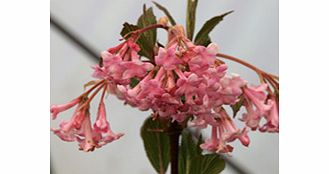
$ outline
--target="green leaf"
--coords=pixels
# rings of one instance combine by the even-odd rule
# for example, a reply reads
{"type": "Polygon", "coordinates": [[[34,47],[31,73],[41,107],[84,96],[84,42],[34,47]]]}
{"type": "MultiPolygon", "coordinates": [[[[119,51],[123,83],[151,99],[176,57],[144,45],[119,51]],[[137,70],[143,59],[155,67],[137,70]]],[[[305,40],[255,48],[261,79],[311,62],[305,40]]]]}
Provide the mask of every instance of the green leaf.
{"type": "MultiPolygon", "coordinates": [[[[154,30],[150,30],[143,33],[138,41],[138,43],[141,48],[140,55],[144,56],[150,59],[151,60],[153,60],[154,54],[154,49],[153,51],[156,42],[156,38],[157,32],[156,34],[156,29],[152,29],[154,30]]],[[[157,23],[156,18],[151,7],[147,9],[146,8],[145,4],[144,3],[143,9],[143,13],[139,18],[137,24],[138,27],[140,28],[144,28],[150,25],[156,24],[157,23]]]]}
{"type": "Polygon", "coordinates": [[[191,165],[190,173],[188,174],[217,174],[224,170],[225,166],[225,161],[217,154],[205,154],[207,155],[198,156],[193,159],[191,163],[194,165],[191,165]]]}
{"type": "Polygon", "coordinates": [[[231,104],[231,108],[233,112],[233,118],[235,118],[240,109],[243,105],[244,101],[244,99],[242,96],[240,99],[236,104],[232,105],[231,104]]]}
{"type": "MultiPolygon", "coordinates": [[[[140,47],[141,49],[138,54],[145,57],[151,57],[148,50],[151,50],[147,48],[148,41],[145,37],[144,35],[141,35],[138,40],[137,43],[140,47]]],[[[123,37],[127,34],[133,31],[135,31],[139,29],[141,29],[136,25],[130,24],[126,22],[123,25],[123,27],[120,33],[121,36],[123,37]]]]}
{"type": "Polygon", "coordinates": [[[138,30],[140,28],[138,26],[131,24],[130,24],[126,22],[123,24],[123,27],[120,33],[121,36],[123,37],[127,34],[132,31],[138,30]]]}
{"type": "Polygon", "coordinates": [[[201,155],[201,151],[197,150],[200,149],[194,141],[193,141],[191,133],[186,129],[182,131],[182,137],[180,149],[179,154],[179,173],[182,174],[188,174],[190,171],[192,159],[198,155],[201,155]]]}
{"type": "Polygon", "coordinates": [[[139,83],[139,80],[136,78],[134,77],[130,79],[130,87],[133,88],[139,83]]]}
{"type": "Polygon", "coordinates": [[[217,154],[212,154],[202,155],[202,150],[199,145],[204,142],[203,141],[201,135],[198,139],[198,141],[194,141],[192,135],[188,129],[186,129],[182,131],[182,137],[179,155],[179,173],[182,174],[217,174],[224,169],[225,165],[225,163],[223,159],[217,154]]]}
{"type": "MultiPolygon", "coordinates": [[[[137,25],[130,24],[126,22],[126,23],[123,24],[123,27],[120,33],[122,37],[131,32],[139,29],[144,28],[150,25],[156,24],[156,17],[154,16],[152,8],[146,9],[146,7],[144,4],[143,13],[138,19],[137,25]]],[[[146,57],[153,61],[154,57],[154,51],[153,49],[155,45],[156,41],[156,31],[155,29],[142,33],[144,34],[141,34],[137,42],[141,49],[138,54],[142,56],[146,57]]]]}
{"type": "Polygon", "coordinates": [[[212,42],[209,36],[210,35],[207,35],[202,44],[199,45],[206,46],[207,46],[212,42]]]}
{"type": "Polygon", "coordinates": [[[188,39],[193,40],[193,36],[195,27],[196,14],[196,10],[198,2],[198,0],[188,0],[187,4],[187,8],[186,23],[186,30],[188,39]]]}
{"type": "Polygon", "coordinates": [[[160,174],[165,174],[166,171],[168,167],[170,159],[170,151],[169,137],[165,132],[157,131],[158,130],[163,130],[166,128],[165,125],[160,119],[154,120],[150,117],[146,119],[141,129],[141,136],[143,140],[144,144],[144,147],[149,160],[156,171],[160,174]]]}
{"type": "Polygon", "coordinates": [[[170,13],[165,7],[154,1],[152,1],[156,6],[158,8],[165,13],[165,14],[168,18],[172,26],[173,24],[173,26],[176,25],[176,23],[174,19],[171,15],[170,13]]]}
{"type": "Polygon", "coordinates": [[[197,142],[197,146],[196,153],[199,155],[203,154],[202,153],[202,148],[201,150],[200,146],[203,142],[203,139],[201,133],[197,142]]]}
{"type": "Polygon", "coordinates": [[[197,45],[202,45],[206,46],[210,43],[210,39],[209,34],[219,22],[221,22],[225,16],[233,12],[234,11],[230,11],[228,12],[218,16],[216,16],[207,21],[206,22],[197,34],[195,38],[194,43],[197,45]]]}

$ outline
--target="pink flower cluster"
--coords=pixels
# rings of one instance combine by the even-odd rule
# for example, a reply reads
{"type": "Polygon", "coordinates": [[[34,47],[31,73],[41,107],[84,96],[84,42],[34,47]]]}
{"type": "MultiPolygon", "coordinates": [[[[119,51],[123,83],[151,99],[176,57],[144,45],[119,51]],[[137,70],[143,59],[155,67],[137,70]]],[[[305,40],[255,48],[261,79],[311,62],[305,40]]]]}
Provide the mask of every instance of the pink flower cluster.
{"type": "MultiPolygon", "coordinates": [[[[97,116],[96,120],[93,126],[92,126],[90,118],[89,107],[89,103],[95,95],[88,99],[86,96],[91,90],[88,91],[77,98],[66,104],[60,105],[52,105],[51,108],[52,118],[56,119],[58,113],[65,111],[75,106],[77,106],[72,118],[68,121],[62,121],[60,124],[60,128],[56,129],[51,129],[56,135],[64,141],[72,142],[73,141],[78,141],[80,148],[78,149],[85,151],[85,152],[92,151],[96,148],[102,147],[104,145],[120,138],[124,134],[120,133],[116,134],[111,130],[110,125],[106,117],[105,105],[103,101],[105,92],[107,87],[103,85],[104,86],[102,95],[101,100],[99,104],[97,116]]],[[[99,84],[102,87],[99,83],[95,85],[96,88],[99,84]]]]}
{"type": "Polygon", "coordinates": [[[189,125],[203,129],[210,125],[212,129],[211,137],[201,145],[202,149],[220,153],[232,152],[233,148],[228,143],[238,139],[243,145],[248,146],[250,141],[247,134],[249,129],[254,130],[258,129],[263,132],[279,132],[278,108],[276,99],[267,94],[268,86],[264,83],[259,86],[251,86],[239,76],[226,74],[227,65],[217,58],[218,48],[213,42],[206,47],[195,45],[186,38],[171,39],[167,46],[158,48],[154,61],[143,61],[138,53],[140,49],[133,39],[129,39],[116,47],[108,49],[101,54],[102,63],[93,67],[94,71],[93,77],[100,79],[92,88],[73,101],[65,105],[55,105],[50,108],[54,119],[58,113],[77,105],[77,109],[70,121],[61,123],[59,128],[52,131],[65,141],[78,141],[82,150],[89,151],[119,138],[124,134],[113,134],[106,117],[103,96],[106,91],[115,95],[126,103],[143,111],[152,110],[153,116],[180,122],[190,119],[189,125]],[[245,99],[243,105],[247,111],[240,120],[245,122],[246,127],[239,129],[225,110],[223,106],[236,104],[241,98],[245,99]],[[88,110],[89,103],[101,88],[103,91],[99,107],[96,121],[92,127],[88,110]],[[263,117],[267,122],[263,125],[259,125],[263,117]],[[87,97],[91,90],[95,90],[91,97],[87,97]]]}

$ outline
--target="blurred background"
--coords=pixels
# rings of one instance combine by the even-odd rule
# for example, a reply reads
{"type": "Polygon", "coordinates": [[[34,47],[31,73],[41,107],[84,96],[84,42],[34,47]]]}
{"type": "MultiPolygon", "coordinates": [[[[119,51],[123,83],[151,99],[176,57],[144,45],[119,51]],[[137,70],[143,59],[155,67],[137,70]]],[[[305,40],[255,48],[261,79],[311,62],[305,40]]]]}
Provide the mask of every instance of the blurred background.
{"type": "MultiPolygon", "coordinates": [[[[199,0],[197,11],[196,32],[200,29],[204,22],[214,16],[231,10],[235,12],[226,17],[211,33],[212,41],[219,45],[221,52],[241,58],[268,72],[279,74],[278,59],[279,53],[278,40],[278,0],[199,0]]],[[[149,113],[139,111],[127,106],[113,96],[108,96],[107,111],[113,131],[126,133],[121,139],[91,153],[79,152],[77,143],[69,143],[61,141],[58,137],[51,134],[51,160],[52,174],[148,174],[155,173],[145,154],[139,131],[141,125],[149,113]]],[[[119,43],[121,27],[124,22],[136,23],[137,19],[142,12],[142,4],[152,5],[151,1],[143,0],[50,0],[51,14],[59,20],[72,31],[82,38],[98,52],[114,46],[119,43]]],[[[92,69],[89,67],[96,62],[55,28],[51,27],[50,37],[51,47],[51,104],[58,104],[67,102],[80,94],[83,90],[83,84],[91,80],[92,69]]],[[[251,141],[249,148],[244,147],[238,142],[233,143],[235,149],[229,158],[250,173],[255,174],[279,174],[279,134],[252,132],[249,134],[251,141]]],[[[177,22],[185,25],[186,1],[160,0],[156,2],[166,6],[177,22]]],[[[226,61],[229,66],[229,72],[237,73],[252,83],[258,83],[257,76],[250,70],[232,62],[226,61]]],[[[73,111],[62,113],[57,120],[51,122],[51,127],[57,127],[61,119],[69,119],[73,111]]],[[[228,165],[222,174],[234,174],[237,172],[228,165]]],[[[156,8],[153,8],[157,18],[165,15],[156,8]]],[[[161,42],[166,42],[165,33],[159,32],[161,42]]],[[[91,113],[96,113],[97,104],[93,103],[91,113]]]]}

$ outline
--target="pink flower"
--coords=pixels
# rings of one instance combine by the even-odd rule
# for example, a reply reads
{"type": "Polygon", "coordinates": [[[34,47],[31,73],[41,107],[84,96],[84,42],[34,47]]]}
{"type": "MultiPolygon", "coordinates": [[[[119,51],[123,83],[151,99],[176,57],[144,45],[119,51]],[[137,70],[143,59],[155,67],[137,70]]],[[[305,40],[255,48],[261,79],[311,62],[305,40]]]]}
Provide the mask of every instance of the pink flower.
{"type": "Polygon", "coordinates": [[[197,127],[201,129],[205,129],[208,125],[208,124],[205,120],[205,119],[199,116],[198,117],[190,122],[189,121],[189,126],[193,127],[197,127]]]}
{"type": "Polygon", "coordinates": [[[241,78],[241,77],[235,74],[231,75],[233,76],[227,76],[223,77],[220,81],[221,87],[220,91],[218,92],[221,97],[220,96],[220,101],[222,101],[222,104],[234,104],[237,102],[237,98],[244,92],[240,89],[245,85],[246,85],[246,81],[242,79],[241,78]]]}
{"type": "Polygon", "coordinates": [[[107,68],[113,65],[121,62],[122,60],[123,59],[119,56],[111,53],[107,51],[103,51],[101,54],[101,58],[103,59],[103,67],[107,68]]]}
{"type": "Polygon", "coordinates": [[[187,117],[187,114],[183,112],[184,113],[176,113],[171,115],[173,116],[171,116],[173,121],[175,121],[179,122],[179,123],[184,121],[187,117]]]}
{"type": "Polygon", "coordinates": [[[188,77],[186,77],[181,74],[179,75],[180,77],[181,78],[177,80],[177,84],[178,88],[175,93],[177,96],[185,95],[186,101],[186,102],[190,104],[194,104],[194,100],[193,97],[196,93],[198,90],[198,85],[201,83],[202,79],[197,76],[198,75],[191,73],[193,74],[188,75],[188,77]]]}
{"type": "Polygon", "coordinates": [[[259,129],[259,130],[263,132],[267,131],[268,132],[278,132],[279,130],[279,116],[277,103],[275,99],[273,98],[269,100],[268,99],[268,103],[273,106],[269,112],[269,114],[265,115],[265,117],[267,121],[268,122],[259,129]]]}
{"type": "Polygon", "coordinates": [[[233,151],[233,147],[227,144],[226,143],[220,136],[219,138],[217,134],[218,130],[218,127],[213,126],[212,129],[211,139],[206,139],[205,143],[201,144],[200,146],[202,149],[218,153],[228,153],[233,151]]]}
{"type": "Polygon", "coordinates": [[[97,146],[98,148],[98,143],[94,141],[94,136],[93,130],[91,126],[90,118],[89,114],[90,113],[86,114],[85,118],[82,124],[82,129],[81,127],[83,134],[81,135],[85,138],[84,139],[79,137],[77,138],[80,146],[79,150],[82,150],[86,152],[93,151],[97,146]]]}
{"type": "Polygon", "coordinates": [[[100,145],[103,146],[116,140],[120,139],[124,134],[122,133],[116,133],[118,134],[113,133],[113,132],[110,127],[109,129],[106,133],[104,137],[100,140],[100,145]]]}
{"type": "Polygon", "coordinates": [[[168,117],[172,116],[177,113],[178,110],[181,103],[180,102],[177,98],[175,98],[168,93],[164,93],[158,100],[154,100],[152,107],[155,111],[156,109],[158,114],[160,117],[168,117]]]}
{"type": "Polygon", "coordinates": [[[81,100],[81,98],[79,97],[66,104],[58,105],[52,105],[50,111],[52,114],[52,118],[53,120],[57,118],[57,116],[59,113],[67,110],[78,104],[81,100]]]}
{"type": "Polygon", "coordinates": [[[220,123],[219,128],[223,141],[231,142],[238,138],[240,134],[240,130],[238,129],[237,128],[234,123],[233,123],[231,119],[223,109],[222,108],[219,112],[220,116],[220,123]]]}
{"type": "Polygon", "coordinates": [[[206,70],[208,71],[206,71],[202,74],[204,77],[210,79],[208,80],[218,81],[224,77],[226,73],[227,67],[227,65],[226,64],[222,64],[216,67],[211,67],[206,70]]]}
{"type": "Polygon", "coordinates": [[[58,137],[64,141],[69,141],[69,142],[73,141],[77,141],[77,136],[80,132],[81,125],[84,120],[87,113],[84,109],[82,110],[80,109],[81,105],[80,103],[78,107],[75,111],[71,120],[67,121],[62,121],[60,124],[60,128],[56,129],[51,129],[58,137]]]}
{"type": "Polygon", "coordinates": [[[156,64],[164,67],[166,71],[167,70],[172,70],[176,69],[177,65],[182,63],[182,61],[176,56],[175,51],[176,53],[175,46],[174,46],[167,49],[165,49],[161,47],[160,46],[158,54],[159,55],[155,56],[155,60],[156,64]]]}
{"type": "Polygon", "coordinates": [[[97,118],[94,125],[94,128],[96,132],[104,132],[104,133],[108,130],[109,124],[106,118],[106,113],[105,106],[103,101],[101,101],[99,105],[97,116],[97,118]]]}
{"type": "Polygon", "coordinates": [[[123,73],[121,78],[124,79],[129,79],[133,77],[140,77],[138,78],[144,77],[147,73],[149,71],[153,69],[155,67],[150,63],[146,63],[139,61],[134,62],[130,61],[131,62],[123,62],[119,65],[122,65],[124,68],[125,69],[123,73]]]}
{"type": "Polygon", "coordinates": [[[252,130],[256,130],[259,126],[260,120],[261,120],[261,116],[259,112],[255,111],[252,105],[248,103],[246,103],[246,105],[247,113],[244,113],[242,118],[241,120],[245,122],[247,126],[251,128],[252,130]]]}
{"type": "Polygon", "coordinates": [[[245,98],[246,98],[252,102],[257,108],[261,115],[265,114],[268,111],[272,108],[272,105],[270,104],[266,104],[266,95],[265,91],[267,88],[267,84],[264,84],[264,83],[256,87],[252,87],[248,86],[245,88],[244,89],[244,94],[245,98]]]}
{"type": "Polygon", "coordinates": [[[248,133],[247,130],[247,128],[244,128],[241,133],[239,137],[240,142],[245,146],[248,147],[250,143],[250,141],[249,137],[247,133],[248,133]]]}
{"type": "Polygon", "coordinates": [[[220,140],[220,142],[217,148],[216,153],[228,153],[232,152],[234,148],[230,145],[227,144],[220,140]]]}
{"type": "Polygon", "coordinates": [[[195,48],[193,49],[195,56],[189,59],[191,60],[188,61],[189,65],[189,66],[192,72],[200,73],[200,71],[204,71],[208,69],[210,65],[213,65],[216,59],[216,55],[218,52],[218,48],[216,44],[212,43],[207,46],[209,47],[199,46],[195,46],[195,48]]]}
{"type": "Polygon", "coordinates": [[[195,119],[190,122],[190,126],[195,126],[201,129],[203,129],[207,127],[209,125],[218,127],[219,125],[218,121],[216,120],[218,117],[218,115],[213,113],[207,112],[204,113],[200,113],[194,112],[196,119],[195,119]]]}
{"type": "Polygon", "coordinates": [[[146,82],[142,82],[141,85],[141,89],[140,93],[136,96],[136,100],[137,99],[147,98],[152,99],[158,96],[162,96],[164,93],[165,92],[164,89],[162,89],[159,82],[155,80],[152,79],[152,80],[146,82]]]}
{"type": "Polygon", "coordinates": [[[206,138],[205,143],[201,144],[200,147],[205,150],[212,151],[216,151],[219,145],[218,142],[219,141],[217,133],[217,127],[213,126],[212,128],[211,135],[211,139],[207,139],[206,138]]]}

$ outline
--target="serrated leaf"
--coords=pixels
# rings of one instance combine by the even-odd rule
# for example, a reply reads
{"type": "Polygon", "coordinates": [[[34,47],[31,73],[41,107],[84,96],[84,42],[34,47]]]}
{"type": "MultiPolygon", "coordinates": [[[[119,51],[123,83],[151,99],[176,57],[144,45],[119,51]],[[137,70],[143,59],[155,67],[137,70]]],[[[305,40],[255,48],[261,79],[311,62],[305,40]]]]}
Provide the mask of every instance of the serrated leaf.
{"type": "Polygon", "coordinates": [[[188,174],[217,174],[224,170],[225,166],[225,161],[217,154],[205,154],[207,155],[198,156],[193,159],[191,163],[194,165],[191,165],[190,173],[188,174]]]}
{"type": "Polygon", "coordinates": [[[194,43],[197,45],[202,45],[206,46],[210,41],[209,33],[213,30],[216,25],[217,25],[222,21],[224,17],[233,12],[234,11],[230,11],[228,12],[218,16],[216,16],[207,21],[206,22],[197,34],[195,38],[194,43]]]}
{"type": "Polygon", "coordinates": [[[143,140],[145,150],[148,158],[155,170],[160,174],[165,174],[166,171],[168,167],[170,159],[170,151],[169,137],[165,132],[153,131],[151,130],[161,130],[165,129],[165,125],[158,119],[153,121],[151,117],[150,117],[145,120],[145,121],[141,129],[141,136],[143,140]]]}
{"type": "Polygon", "coordinates": [[[84,84],[83,88],[84,86],[84,90],[89,86],[93,85],[97,83],[97,81],[93,80],[91,81],[90,81],[85,84],[84,84]]]}
{"type": "Polygon", "coordinates": [[[198,2],[198,0],[187,0],[187,6],[186,23],[186,30],[188,39],[193,40],[193,36],[195,27],[196,14],[196,10],[198,2]]]}
{"type": "MultiPolygon", "coordinates": [[[[156,42],[156,38],[157,32],[156,34],[156,29],[154,29],[143,33],[142,35],[141,33],[141,37],[138,42],[141,49],[140,54],[150,59],[151,60],[153,60],[154,52],[153,48],[154,48],[156,42]]],[[[156,24],[157,23],[156,18],[151,7],[147,9],[146,8],[145,4],[144,3],[143,9],[143,13],[139,18],[137,24],[138,27],[140,28],[144,28],[150,25],[156,24]]]]}
{"type": "Polygon", "coordinates": [[[240,99],[236,104],[232,105],[231,104],[231,108],[233,112],[233,118],[235,118],[240,109],[243,105],[244,101],[244,99],[242,96],[240,99]]]}
{"type": "Polygon", "coordinates": [[[170,13],[165,7],[154,1],[152,1],[156,6],[158,8],[165,13],[165,14],[168,18],[172,26],[173,24],[173,26],[176,25],[176,23],[174,19],[171,15],[170,13]]]}

